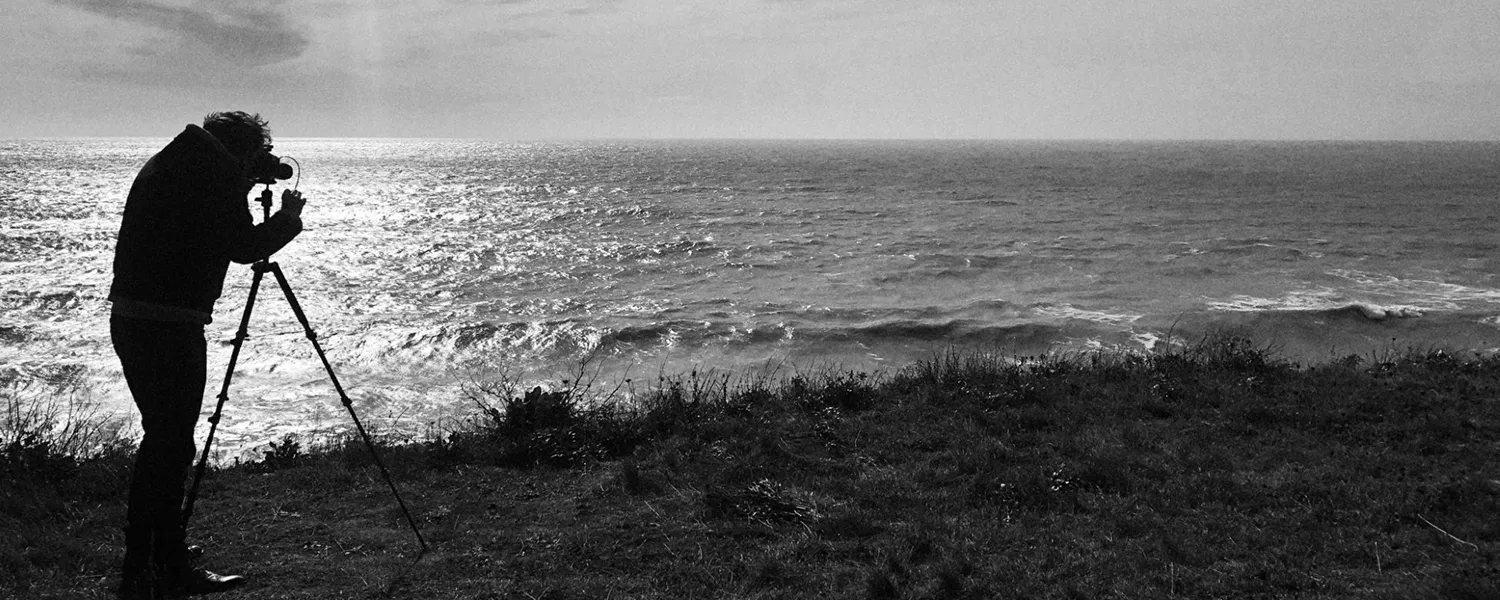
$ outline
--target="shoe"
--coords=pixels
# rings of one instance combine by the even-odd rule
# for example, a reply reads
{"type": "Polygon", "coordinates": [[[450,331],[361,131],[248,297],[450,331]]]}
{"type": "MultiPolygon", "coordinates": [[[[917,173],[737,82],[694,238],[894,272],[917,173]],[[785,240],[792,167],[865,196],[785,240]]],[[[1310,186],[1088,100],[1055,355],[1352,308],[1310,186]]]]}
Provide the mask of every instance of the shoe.
{"type": "Polygon", "coordinates": [[[186,571],[172,589],[181,595],[192,596],[225,592],[239,587],[248,581],[243,577],[236,575],[219,575],[207,570],[194,568],[186,571]]]}

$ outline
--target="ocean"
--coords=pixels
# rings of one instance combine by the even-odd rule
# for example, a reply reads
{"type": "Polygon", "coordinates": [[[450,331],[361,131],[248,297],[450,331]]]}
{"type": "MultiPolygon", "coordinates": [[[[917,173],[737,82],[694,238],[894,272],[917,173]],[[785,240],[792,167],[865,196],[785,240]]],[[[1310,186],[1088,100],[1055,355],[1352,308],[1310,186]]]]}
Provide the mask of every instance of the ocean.
{"type": "MultiPolygon", "coordinates": [[[[1368,358],[1410,348],[1493,351],[1500,346],[1500,288],[1495,201],[1500,200],[1500,143],[1416,142],[798,141],[630,141],[530,143],[403,139],[279,139],[276,150],[301,165],[294,184],[309,198],[304,233],[276,256],[358,411],[384,431],[417,435],[473,412],[467,384],[504,375],[526,383],[559,382],[584,372],[600,386],[689,372],[786,373],[832,369],[890,371],[947,349],[969,349],[1020,356],[1099,349],[1145,351],[1219,332],[1244,336],[1302,363],[1356,355],[1368,358]]],[[[83,382],[74,399],[121,415],[134,411],[109,343],[107,295],[115,233],[130,180],[166,139],[0,140],[0,382],[13,398],[34,398],[45,382],[83,382]]],[[[217,443],[230,453],[296,433],[339,430],[348,418],[274,281],[263,284],[217,443]]],[[[250,268],[234,264],[208,333],[211,357],[204,411],[211,412],[251,279],[250,268]]]]}

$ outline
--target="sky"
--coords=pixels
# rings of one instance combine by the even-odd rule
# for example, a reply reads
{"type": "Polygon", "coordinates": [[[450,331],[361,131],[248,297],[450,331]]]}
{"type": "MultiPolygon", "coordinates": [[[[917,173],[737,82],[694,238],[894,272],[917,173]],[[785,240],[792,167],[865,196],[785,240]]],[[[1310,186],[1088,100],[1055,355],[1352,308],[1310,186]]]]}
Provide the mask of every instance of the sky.
{"type": "Polygon", "coordinates": [[[214,109],[262,113],[279,137],[431,137],[517,140],[611,138],[1321,139],[1500,140],[1500,10],[1489,0],[533,0],[6,0],[0,7],[0,61],[6,81],[0,89],[0,137],[168,136],[214,109]]]}

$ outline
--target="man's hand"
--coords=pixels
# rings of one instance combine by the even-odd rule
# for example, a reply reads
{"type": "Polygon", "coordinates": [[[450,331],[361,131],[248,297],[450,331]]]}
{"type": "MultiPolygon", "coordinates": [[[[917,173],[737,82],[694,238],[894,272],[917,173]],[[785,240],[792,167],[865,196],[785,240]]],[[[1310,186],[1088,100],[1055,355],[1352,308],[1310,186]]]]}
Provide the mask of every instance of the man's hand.
{"type": "Polygon", "coordinates": [[[300,192],[293,190],[284,190],[281,199],[281,206],[278,213],[284,213],[293,216],[299,217],[306,202],[300,192]]]}

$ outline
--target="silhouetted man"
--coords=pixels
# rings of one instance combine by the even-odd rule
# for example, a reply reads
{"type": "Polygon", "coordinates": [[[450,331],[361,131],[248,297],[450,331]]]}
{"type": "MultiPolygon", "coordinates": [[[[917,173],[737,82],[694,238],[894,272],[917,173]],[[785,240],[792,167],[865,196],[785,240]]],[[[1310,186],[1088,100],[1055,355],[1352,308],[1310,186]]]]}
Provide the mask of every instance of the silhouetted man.
{"type": "Polygon", "coordinates": [[[281,210],[260,225],[254,225],[247,201],[254,158],[270,150],[269,128],[259,115],[231,112],[209,114],[201,127],[190,125],[143,166],[130,189],[118,237],[110,296],[112,342],[142,420],[144,435],[138,450],[129,492],[121,598],[171,597],[225,591],[244,582],[239,576],[221,576],[192,566],[182,516],[184,479],[195,454],[194,434],[205,384],[206,348],[204,333],[231,261],[246,264],[268,257],[293,239],[302,229],[300,214],[305,202],[297,191],[283,191],[281,210]]]}

